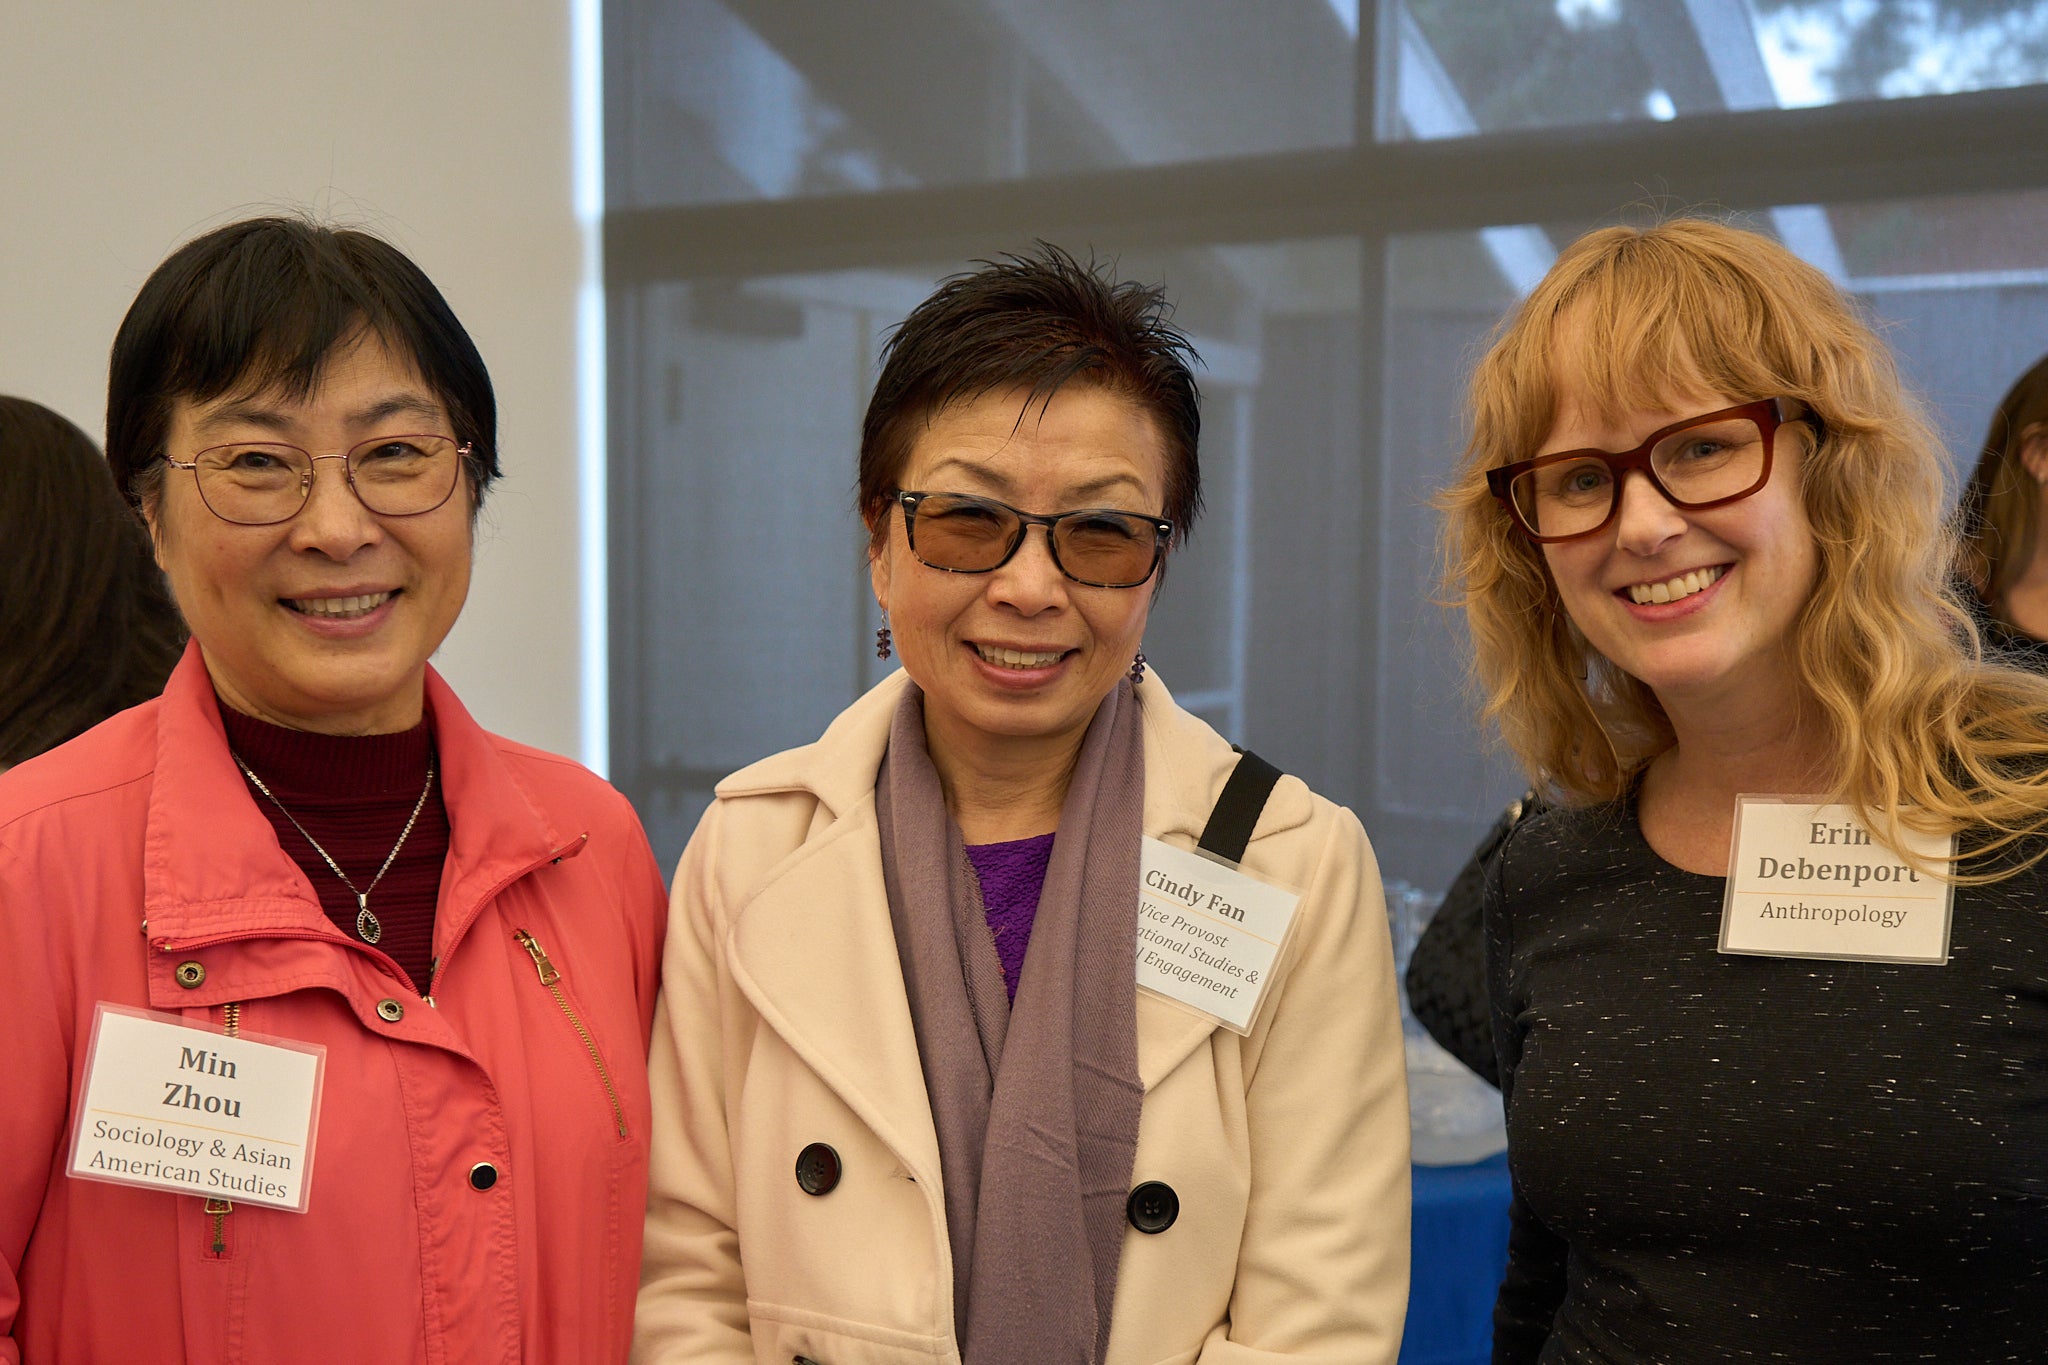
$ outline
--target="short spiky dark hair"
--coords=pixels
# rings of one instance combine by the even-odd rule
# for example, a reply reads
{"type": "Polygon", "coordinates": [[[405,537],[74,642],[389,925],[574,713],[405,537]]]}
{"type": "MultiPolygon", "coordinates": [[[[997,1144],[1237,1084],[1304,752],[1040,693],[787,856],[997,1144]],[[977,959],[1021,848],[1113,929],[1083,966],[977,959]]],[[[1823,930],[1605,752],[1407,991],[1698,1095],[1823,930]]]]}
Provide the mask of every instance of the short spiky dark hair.
{"type": "Polygon", "coordinates": [[[412,364],[448,411],[458,443],[469,444],[478,500],[498,474],[494,393],[480,354],[438,290],[410,258],[372,234],[293,218],[261,217],[221,227],[183,245],[152,272],[125,317],[112,347],[106,420],[108,460],[123,494],[140,506],[159,483],[174,399],[207,402],[240,386],[258,390],[276,386],[295,396],[309,395],[334,353],[366,330],[412,364]]]}
{"type": "Polygon", "coordinates": [[[886,513],[920,427],[949,405],[1020,387],[1042,403],[1075,379],[1130,400],[1156,418],[1167,447],[1165,518],[1174,523],[1176,540],[1184,539],[1201,506],[1198,448],[1200,425],[1199,394],[1190,366],[1199,360],[1186,336],[1169,323],[1172,308],[1161,287],[1116,281],[1092,258],[1085,264],[1056,246],[1040,241],[1031,253],[978,262],[982,269],[950,277],[894,330],[884,347],[882,369],[864,420],[858,474],[858,508],[873,533],[881,535],[886,513]]]}

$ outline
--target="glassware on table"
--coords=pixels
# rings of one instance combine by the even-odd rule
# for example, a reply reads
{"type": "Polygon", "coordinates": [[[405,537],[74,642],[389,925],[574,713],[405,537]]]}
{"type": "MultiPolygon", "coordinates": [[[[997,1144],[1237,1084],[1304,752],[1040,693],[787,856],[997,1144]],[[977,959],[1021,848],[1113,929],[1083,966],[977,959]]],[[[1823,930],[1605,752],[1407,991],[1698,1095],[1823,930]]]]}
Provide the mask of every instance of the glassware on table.
{"type": "Polygon", "coordinates": [[[1434,1041],[1410,1012],[1404,977],[1415,946],[1443,898],[1397,879],[1386,883],[1385,890],[1399,991],[1408,1078],[1413,1162],[1424,1166],[1465,1165],[1489,1158],[1507,1147],[1501,1094],[1434,1041]]]}

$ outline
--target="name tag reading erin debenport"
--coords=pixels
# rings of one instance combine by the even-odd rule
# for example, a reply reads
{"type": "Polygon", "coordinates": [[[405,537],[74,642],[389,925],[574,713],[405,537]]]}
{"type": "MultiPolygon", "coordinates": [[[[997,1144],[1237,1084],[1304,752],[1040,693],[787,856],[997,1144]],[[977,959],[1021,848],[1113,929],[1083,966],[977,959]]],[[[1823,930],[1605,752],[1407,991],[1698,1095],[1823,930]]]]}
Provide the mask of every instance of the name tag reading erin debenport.
{"type": "Polygon", "coordinates": [[[102,1003],[97,1008],[84,1089],[76,1117],[68,1175],[303,1212],[307,1207],[325,1053],[325,1046],[196,1027],[175,1016],[102,1003]]]}
{"type": "MultiPolygon", "coordinates": [[[[1951,882],[1912,866],[1879,841],[1846,805],[1820,805],[1811,797],[1748,795],[1738,797],[1729,875],[1727,879],[1719,952],[1731,954],[1940,965],[1948,961],[1953,893],[1951,882]]],[[[1939,867],[1954,853],[1954,837],[1906,830],[1907,848],[1939,867]]]]}
{"type": "Polygon", "coordinates": [[[1210,1016],[1235,1033],[1248,1033],[1301,898],[1202,854],[1146,837],[1142,840],[1136,962],[1138,986],[1210,1016]]]}

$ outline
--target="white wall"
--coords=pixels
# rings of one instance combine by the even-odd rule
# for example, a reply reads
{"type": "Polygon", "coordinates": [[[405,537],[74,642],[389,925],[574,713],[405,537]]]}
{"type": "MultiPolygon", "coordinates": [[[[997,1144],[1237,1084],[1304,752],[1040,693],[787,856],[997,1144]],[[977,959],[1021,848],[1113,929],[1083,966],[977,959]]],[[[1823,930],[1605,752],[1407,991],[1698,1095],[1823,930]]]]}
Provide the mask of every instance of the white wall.
{"type": "Polygon", "coordinates": [[[10,7],[0,45],[0,389],[46,402],[98,436],[103,430],[106,353],[119,320],[148,271],[187,237],[253,212],[297,208],[378,231],[412,256],[443,291],[479,346],[497,387],[504,478],[483,513],[475,584],[465,614],[436,662],[486,726],[558,752],[578,752],[575,300],[582,252],[571,201],[569,0],[186,0],[39,0],[10,7]]]}

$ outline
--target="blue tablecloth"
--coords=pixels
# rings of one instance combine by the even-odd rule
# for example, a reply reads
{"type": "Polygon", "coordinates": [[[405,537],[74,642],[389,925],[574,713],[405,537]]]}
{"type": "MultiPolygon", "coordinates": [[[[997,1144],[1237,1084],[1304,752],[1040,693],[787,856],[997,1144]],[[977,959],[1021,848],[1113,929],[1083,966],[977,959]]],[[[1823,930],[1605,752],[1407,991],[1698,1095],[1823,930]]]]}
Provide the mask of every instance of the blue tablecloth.
{"type": "Polygon", "coordinates": [[[1399,1365],[1488,1365],[1491,1347],[1491,1311],[1506,1259],[1510,1194],[1505,1153],[1466,1167],[1413,1167],[1413,1213],[1411,1291],[1399,1365]]]}

